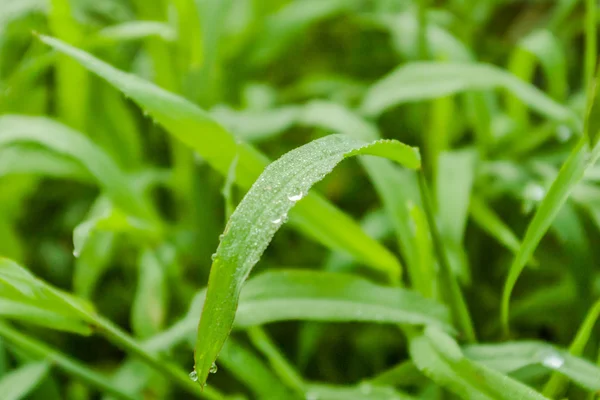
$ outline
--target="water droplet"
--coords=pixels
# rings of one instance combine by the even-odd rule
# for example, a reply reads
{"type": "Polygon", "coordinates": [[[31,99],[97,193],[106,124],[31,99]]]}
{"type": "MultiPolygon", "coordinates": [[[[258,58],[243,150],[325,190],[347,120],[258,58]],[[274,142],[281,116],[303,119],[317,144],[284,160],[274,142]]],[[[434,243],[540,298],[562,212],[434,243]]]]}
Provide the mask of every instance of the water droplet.
{"type": "Polygon", "coordinates": [[[319,398],[318,394],[313,392],[307,392],[305,396],[305,400],[318,400],[319,398]]]}
{"type": "Polygon", "coordinates": [[[213,362],[210,368],[209,372],[213,374],[217,372],[218,371],[218,367],[215,362],[213,362]]]}
{"type": "Polygon", "coordinates": [[[293,201],[291,202],[296,202],[302,199],[303,198],[303,194],[301,191],[299,194],[293,195],[288,196],[288,200],[293,201]]]}
{"type": "Polygon", "coordinates": [[[276,219],[271,221],[272,223],[277,225],[283,223],[287,222],[288,218],[287,213],[284,214],[284,215],[276,219]]]}
{"type": "Polygon", "coordinates": [[[192,381],[197,382],[198,380],[198,376],[196,371],[195,370],[193,371],[189,374],[189,377],[192,381]]]}
{"type": "Polygon", "coordinates": [[[223,239],[225,235],[224,234],[220,234],[219,236],[219,240],[223,240],[223,239]]]}
{"type": "Polygon", "coordinates": [[[73,255],[76,259],[77,258],[80,256],[80,252],[76,250],[73,250],[73,255]]]}
{"type": "Polygon", "coordinates": [[[539,202],[543,199],[546,193],[545,189],[540,185],[536,183],[529,183],[525,188],[524,197],[530,200],[539,202]]]}
{"type": "Polygon", "coordinates": [[[211,256],[211,258],[213,261],[216,260],[217,256],[216,252],[215,254],[214,252],[211,256]]]}
{"type": "Polygon", "coordinates": [[[556,134],[557,140],[562,143],[567,142],[571,137],[573,133],[569,127],[565,125],[560,125],[557,127],[556,134]]]}
{"type": "Polygon", "coordinates": [[[553,369],[558,369],[562,367],[565,361],[558,353],[550,353],[542,359],[542,364],[548,368],[553,369]]]}
{"type": "Polygon", "coordinates": [[[367,383],[362,383],[359,388],[361,393],[365,395],[367,395],[371,394],[372,390],[372,386],[371,385],[367,383]]]}

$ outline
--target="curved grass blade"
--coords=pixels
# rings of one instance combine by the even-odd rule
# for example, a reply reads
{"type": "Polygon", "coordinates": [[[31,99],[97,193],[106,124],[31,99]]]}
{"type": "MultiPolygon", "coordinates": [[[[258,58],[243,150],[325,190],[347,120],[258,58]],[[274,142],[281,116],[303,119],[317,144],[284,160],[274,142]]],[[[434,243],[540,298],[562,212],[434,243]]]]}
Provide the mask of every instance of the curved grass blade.
{"type": "Polygon", "coordinates": [[[448,310],[442,305],[424,297],[413,291],[376,285],[362,278],[345,274],[320,271],[285,270],[265,273],[250,280],[242,291],[234,326],[241,328],[279,321],[292,320],[305,320],[339,322],[359,321],[381,323],[395,323],[425,325],[436,325],[452,331],[448,310]]]}
{"type": "Polygon", "coordinates": [[[363,112],[371,116],[378,116],[388,109],[406,102],[432,99],[467,91],[502,88],[510,92],[515,96],[543,115],[551,119],[563,121],[577,126],[579,121],[575,114],[567,108],[553,100],[535,87],[492,65],[483,64],[416,62],[399,67],[376,83],[369,89],[363,101],[361,108],[363,112]]]}
{"type": "Polygon", "coordinates": [[[333,400],[346,400],[350,399],[355,400],[416,400],[417,398],[400,392],[388,387],[382,386],[377,386],[366,382],[356,386],[337,386],[313,383],[307,386],[307,390],[306,399],[333,400]]]}
{"type": "Polygon", "coordinates": [[[43,379],[49,373],[49,364],[46,362],[34,362],[26,365],[4,375],[0,381],[0,391],[4,400],[17,400],[24,399],[43,379]]]}
{"type": "Polygon", "coordinates": [[[542,201],[528,227],[518,252],[515,256],[509,270],[503,291],[501,307],[501,321],[505,334],[508,336],[510,296],[517,281],[527,262],[531,259],[536,248],[575,186],[583,177],[585,170],[590,164],[592,157],[586,146],[586,141],[583,137],[572,151],[569,157],[561,168],[558,175],[542,201]]]}
{"type": "MultiPolygon", "coordinates": [[[[593,329],[600,315],[600,299],[592,306],[577,333],[569,349],[569,353],[574,356],[581,356],[593,332],[593,329]]],[[[544,388],[543,393],[550,398],[560,398],[563,394],[568,384],[565,376],[560,373],[554,372],[544,388]]],[[[599,368],[598,379],[600,381],[600,370],[599,368]]]]}
{"type": "Polygon", "coordinates": [[[424,334],[412,339],[410,343],[410,354],[414,362],[423,373],[437,383],[454,392],[462,398],[477,400],[512,400],[516,399],[529,400],[548,400],[544,396],[523,384],[509,377],[487,367],[466,358],[456,342],[444,333],[433,327],[427,327],[424,334]]]}
{"type": "Polygon", "coordinates": [[[90,182],[93,178],[87,170],[75,161],[61,155],[49,152],[47,150],[25,145],[15,145],[0,148],[0,177],[14,174],[17,175],[25,174],[69,179],[85,182],[90,182]]]}
{"type": "Polygon", "coordinates": [[[10,260],[0,257],[0,315],[13,319],[18,319],[52,328],[75,332],[82,334],[91,334],[91,328],[88,320],[83,316],[93,312],[92,305],[48,285],[34,276],[28,271],[10,260]]]}
{"type": "MultiPolygon", "coordinates": [[[[330,135],[293,150],[268,166],[246,195],[233,214],[225,228],[224,235],[215,254],[208,285],[207,296],[198,330],[198,338],[195,355],[198,377],[201,384],[205,382],[212,363],[216,358],[232,326],[242,285],[275,233],[284,222],[290,209],[307,194],[311,186],[320,180],[345,158],[356,155],[375,155],[388,158],[411,168],[420,168],[420,158],[418,150],[396,141],[384,140],[374,142],[370,144],[344,135],[330,135]]],[[[391,276],[397,281],[398,277],[391,276]]]]}
{"type": "Polygon", "coordinates": [[[223,347],[221,362],[226,369],[239,380],[244,383],[255,396],[260,399],[284,399],[299,400],[298,396],[294,396],[283,384],[279,378],[273,373],[261,358],[245,346],[236,341],[229,339],[223,347]]]}
{"type": "MultiPolygon", "coordinates": [[[[202,156],[205,161],[222,174],[226,175],[234,157],[239,153],[239,160],[236,172],[236,183],[243,188],[249,188],[262,172],[268,161],[266,157],[250,146],[237,144],[235,138],[204,111],[186,100],[160,88],[133,75],[122,72],[83,51],[50,37],[39,36],[43,42],[76,59],[83,65],[131,98],[171,134],[202,156]]],[[[396,270],[400,264],[391,252],[364,233],[353,220],[319,196],[310,196],[294,210],[291,222],[302,231],[310,235],[328,247],[346,251],[369,266],[378,269],[396,270]]]]}
{"type": "Polygon", "coordinates": [[[90,44],[95,45],[112,45],[129,41],[144,39],[151,37],[158,37],[165,41],[171,42],[175,41],[177,34],[173,28],[167,24],[156,21],[129,21],[120,24],[106,27],[97,32],[90,40],[90,44]]]}
{"type": "Polygon", "coordinates": [[[468,357],[503,373],[510,373],[530,365],[540,365],[550,370],[556,371],[569,378],[580,386],[592,391],[600,391],[600,368],[592,363],[579,357],[574,356],[567,351],[557,348],[547,343],[532,341],[525,341],[521,342],[510,342],[501,344],[475,345],[469,346],[464,349],[465,353],[468,357]]]}
{"type": "MultiPolygon", "coordinates": [[[[599,97],[595,93],[588,98],[587,114],[584,123],[584,134],[578,142],[561,168],[559,173],[529,224],[520,248],[511,265],[503,290],[501,308],[501,321],[505,334],[508,335],[509,327],[509,310],[511,293],[526,263],[532,256],[538,244],[576,185],[584,176],[586,170],[594,165],[600,156],[600,146],[596,145],[590,149],[589,143],[598,143],[593,138],[597,136],[600,125],[595,121],[599,118],[597,114],[599,97]]],[[[598,75],[593,82],[595,92],[600,77],[598,75]]]]}
{"type": "Polygon", "coordinates": [[[59,123],[43,117],[34,117],[11,115],[0,116],[0,147],[9,146],[21,143],[33,143],[44,147],[60,155],[68,157],[76,161],[85,167],[116,204],[131,214],[145,217],[150,216],[152,212],[149,207],[130,187],[127,178],[110,157],[92,142],[81,134],[59,123]]]}

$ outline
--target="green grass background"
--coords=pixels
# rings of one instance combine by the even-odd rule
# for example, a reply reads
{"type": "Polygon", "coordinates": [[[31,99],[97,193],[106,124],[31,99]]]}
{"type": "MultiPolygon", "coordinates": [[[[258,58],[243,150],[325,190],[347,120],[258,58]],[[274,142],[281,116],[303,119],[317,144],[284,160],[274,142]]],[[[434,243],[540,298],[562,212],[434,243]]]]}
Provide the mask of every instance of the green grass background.
{"type": "Polygon", "coordinates": [[[597,1],[425,0],[0,0],[0,399],[304,399],[308,400],[485,399],[600,399],[600,226],[599,107],[597,87],[597,1]],[[407,146],[420,149],[420,162],[407,146]]]}

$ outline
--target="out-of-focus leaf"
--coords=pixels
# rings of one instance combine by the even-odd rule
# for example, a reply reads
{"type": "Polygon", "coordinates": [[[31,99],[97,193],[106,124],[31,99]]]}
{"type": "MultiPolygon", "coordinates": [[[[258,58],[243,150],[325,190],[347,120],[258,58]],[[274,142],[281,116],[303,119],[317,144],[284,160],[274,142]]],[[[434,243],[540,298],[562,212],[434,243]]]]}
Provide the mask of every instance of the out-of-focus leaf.
{"type": "Polygon", "coordinates": [[[410,342],[410,354],[417,367],[427,376],[437,383],[454,392],[462,398],[488,400],[512,400],[516,399],[531,400],[543,400],[547,398],[521,383],[505,375],[466,358],[457,343],[451,338],[434,327],[427,327],[423,335],[412,338],[410,342]]]}
{"type": "Polygon", "coordinates": [[[466,282],[470,282],[470,271],[462,245],[468,215],[469,203],[475,174],[476,154],[471,148],[457,151],[449,151],[441,153],[438,162],[438,170],[436,176],[436,194],[440,227],[449,261],[454,272],[466,282]]]}
{"type": "Polygon", "coordinates": [[[123,232],[134,232],[140,237],[148,239],[158,239],[159,233],[154,225],[150,224],[144,220],[128,215],[107,203],[106,206],[98,209],[91,217],[82,222],[74,229],[73,238],[74,249],[72,254],[78,258],[84,248],[94,233],[103,231],[116,233],[123,232]]]}
{"type": "Polygon", "coordinates": [[[45,377],[49,371],[49,364],[46,362],[29,363],[7,374],[0,379],[0,393],[2,393],[3,400],[17,400],[26,399],[26,397],[45,377]]]}
{"type": "Polygon", "coordinates": [[[550,30],[538,30],[530,34],[521,41],[520,46],[524,49],[537,57],[542,65],[546,78],[549,93],[554,99],[563,100],[567,92],[567,70],[566,59],[563,48],[555,35],[550,30]]]}
{"type": "Polygon", "coordinates": [[[365,113],[372,116],[378,116],[388,109],[403,103],[427,100],[467,91],[488,90],[498,88],[502,88],[508,91],[541,114],[549,118],[566,122],[577,126],[580,122],[571,110],[556,102],[531,85],[492,65],[471,63],[451,63],[415,62],[401,66],[374,84],[368,91],[360,109],[365,113]]]}
{"type": "Polygon", "coordinates": [[[582,179],[585,171],[588,167],[594,164],[600,154],[600,146],[591,151],[587,147],[587,140],[583,137],[578,142],[561,168],[558,175],[539,206],[533,218],[529,224],[520,248],[512,263],[504,286],[501,309],[501,320],[504,330],[508,332],[509,318],[509,304],[512,291],[525,265],[532,256],[538,244],[550,226],[554,218],[558,213],[577,183],[582,179]]]}
{"type": "Polygon", "coordinates": [[[600,89],[598,88],[600,81],[600,70],[598,76],[593,81],[593,87],[588,89],[588,99],[584,127],[584,132],[588,139],[591,147],[594,147],[598,143],[598,139],[600,136],[600,89]]]}
{"type": "MultiPolygon", "coordinates": [[[[238,206],[228,222],[216,253],[209,278],[207,297],[198,330],[198,342],[196,348],[196,368],[200,382],[204,383],[211,365],[216,358],[233,324],[238,297],[243,283],[278,229],[285,221],[288,211],[307,194],[311,186],[320,180],[345,158],[356,155],[375,155],[388,158],[411,168],[420,168],[420,156],[418,150],[396,141],[377,141],[370,144],[344,135],[329,135],[291,151],[267,167],[238,206]]],[[[397,279],[398,271],[382,270],[393,279],[397,279]]]]}
{"type": "Polygon", "coordinates": [[[296,121],[300,112],[300,108],[293,106],[263,111],[236,111],[223,107],[216,108],[211,111],[211,115],[236,136],[243,140],[254,142],[270,139],[291,127],[296,121]]]}
{"type": "Polygon", "coordinates": [[[35,277],[19,265],[7,259],[0,257],[0,307],[0,315],[10,319],[16,319],[45,326],[50,328],[75,332],[83,334],[91,334],[91,329],[85,316],[93,312],[92,306],[68,294],[53,288],[35,277]]]}
{"type": "Polygon", "coordinates": [[[312,384],[308,385],[306,398],[310,399],[329,400],[345,400],[349,399],[356,400],[416,400],[416,398],[407,394],[402,393],[391,388],[378,386],[368,383],[364,383],[354,387],[326,385],[322,384],[312,384]]]}
{"type": "Polygon", "coordinates": [[[570,354],[547,343],[530,341],[522,341],[499,344],[479,345],[473,345],[465,348],[465,354],[470,358],[504,373],[509,373],[530,365],[539,364],[550,370],[556,371],[572,380],[579,385],[589,390],[594,391],[600,390],[600,368],[588,361],[570,354]]]}
{"type": "MultiPolygon", "coordinates": [[[[226,174],[235,155],[239,153],[239,161],[236,173],[236,183],[244,188],[249,188],[263,170],[267,162],[266,158],[251,147],[237,144],[234,138],[202,110],[186,100],[159,88],[135,76],[118,70],[84,52],[52,38],[41,36],[41,40],[64,53],[68,54],[133,99],[169,132],[201,155],[210,165],[221,173],[226,174]]],[[[329,247],[346,251],[374,268],[397,268],[398,263],[395,257],[384,247],[363,233],[351,219],[318,196],[310,196],[292,212],[292,224],[329,247]]]]}
{"type": "MultiPolygon", "coordinates": [[[[569,348],[569,353],[573,356],[581,356],[593,332],[593,329],[600,315],[600,299],[592,306],[577,333],[569,348]]],[[[563,395],[565,389],[568,384],[568,375],[558,372],[554,372],[544,388],[544,394],[551,398],[557,398],[563,395]]],[[[600,373],[600,366],[597,371],[600,373]]],[[[597,386],[600,387],[600,382],[597,386]]]]}
{"type": "MultiPolygon", "coordinates": [[[[418,42],[419,22],[414,12],[405,12],[397,15],[377,15],[368,19],[368,21],[372,22],[390,31],[395,50],[404,56],[410,59],[417,59],[418,50],[416,45],[418,42]]],[[[426,38],[428,51],[433,59],[439,60],[459,62],[467,62],[473,60],[473,55],[466,45],[462,43],[448,31],[441,27],[431,22],[427,24],[426,38]]]]}
{"type": "Polygon", "coordinates": [[[160,331],[165,322],[167,309],[167,287],[165,267],[155,252],[149,249],[147,249],[141,252],[138,263],[138,275],[136,291],[132,306],[131,319],[131,325],[136,336],[142,338],[146,338],[160,331]]]}
{"type": "Polygon", "coordinates": [[[166,41],[170,42],[175,40],[177,35],[173,28],[167,24],[156,21],[129,21],[120,24],[106,27],[97,32],[90,40],[92,45],[114,45],[114,43],[121,43],[129,41],[144,39],[151,37],[158,37],[166,41]]]}
{"type": "Polygon", "coordinates": [[[252,326],[276,321],[291,320],[337,321],[341,322],[354,321],[438,325],[450,330],[449,315],[446,309],[438,303],[424,298],[415,292],[402,289],[379,286],[358,277],[344,274],[320,271],[299,271],[290,270],[265,273],[250,280],[242,291],[235,323],[238,327],[252,326]]]}
{"type": "Polygon", "coordinates": [[[252,62],[257,65],[263,65],[269,63],[281,53],[290,43],[296,37],[301,36],[303,32],[312,24],[348,10],[358,2],[354,0],[330,0],[325,2],[318,0],[303,0],[299,1],[295,0],[272,15],[268,17],[260,37],[257,41],[256,50],[252,56],[252,62]]]}
{"type": "Polygon", "coordinates": [[[248,388],[257,398],[274,400],[281,399],[288,399],[299,400],[299,396],[292,394],[281,382],[265,364],[260,358],[249,349],[236,341],[229,339],[224,345],[222,351],[220,361],[226,369],[232,373],[236,378],[245,384],[248,388]]]}
{"type": "Polygon", "coordinates": [[[133,215],[147,216],[152,214],[149,207],[131,188],[127,179],[109,156],[83,135],[61,124],[46,118],[10,115],[0,117],[0,147],[21,143],[32,143],[43,146],[56,153],[73,159],[85,167],[117,205],[133,215]]]}
{"type": "Polygon", "coordinates": [[[28,174],[60,178],[71,179],[86,182],[90,182],[93,178],[87,170],[79,163],[67,157],[38,148],[30,146],[15,145],[0,148],[0,176],[4,176],[14,174],[28,174]]]}

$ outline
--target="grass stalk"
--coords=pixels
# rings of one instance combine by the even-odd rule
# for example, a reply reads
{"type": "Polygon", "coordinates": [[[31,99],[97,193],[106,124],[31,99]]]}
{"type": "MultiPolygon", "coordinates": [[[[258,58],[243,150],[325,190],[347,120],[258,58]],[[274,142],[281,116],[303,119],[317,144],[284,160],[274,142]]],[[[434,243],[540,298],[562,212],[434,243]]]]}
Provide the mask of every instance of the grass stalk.
{"type": "Polygon", "coordinates": [[[434,248],[440,267],[440,287],[442,298],[449,306],[454,321],[460,332],[468,343],[476,342],[476,338],[472,320],[466,305],[463,295],[456,279],[452,272],[444,247],[442,239],[436,223],[435,214],[427,182],[423,170],[420,170],[418,174],[420,192],[422,197],[423,205],[428,224],[430,228],[434,248]]]}

